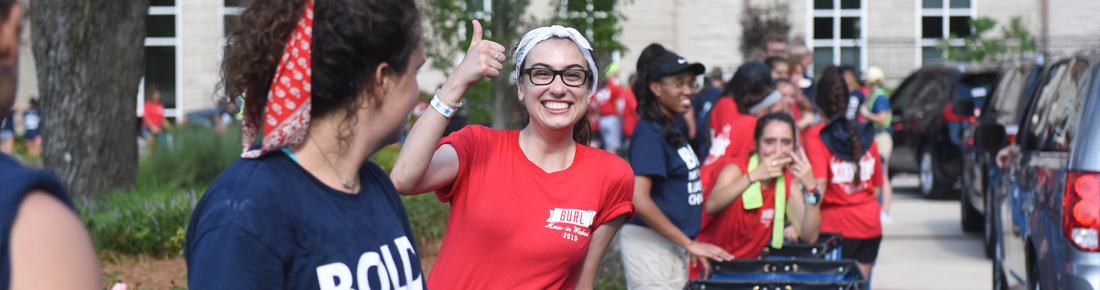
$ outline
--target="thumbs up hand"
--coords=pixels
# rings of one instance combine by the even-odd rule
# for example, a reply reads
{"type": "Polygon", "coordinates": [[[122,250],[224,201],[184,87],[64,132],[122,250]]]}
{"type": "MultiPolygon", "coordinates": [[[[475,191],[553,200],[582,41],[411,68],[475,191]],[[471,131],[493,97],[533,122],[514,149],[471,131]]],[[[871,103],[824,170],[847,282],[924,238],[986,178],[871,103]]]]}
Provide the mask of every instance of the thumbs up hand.
{"type": "Polygon", "coordinates": [[[462,62],[457,66],[448,79],[448,83],[454,81],[454,85],[471,87],[485,78],[495,78],[499,76],[507,57],[504,53],[505,47],[498,43],[483,38],[483,29],[481,25],[477,20],[473,20],[473,25],[474,29],[470,46],[462,62]]]}

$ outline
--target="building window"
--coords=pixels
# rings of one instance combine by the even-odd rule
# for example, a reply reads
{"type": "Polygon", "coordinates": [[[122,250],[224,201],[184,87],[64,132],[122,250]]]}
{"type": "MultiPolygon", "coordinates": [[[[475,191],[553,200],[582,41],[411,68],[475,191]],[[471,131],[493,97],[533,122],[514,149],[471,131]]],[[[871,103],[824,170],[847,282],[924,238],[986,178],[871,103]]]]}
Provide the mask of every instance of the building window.
{"type": "Polygon", "coordinates": [[[865,7],[865,0],[813,0],[812,22],[814,59],[814,74],[818,76],[824,68],[831,65],[847,65],[862,70],[866,53],[865,45],[866,33],[862,28],[866,26],[865,7]]]}
{"type": "MultiPolygon", "coordinates": [[[[936,47],[940,40],[949,37],[965,37],[971,34],[969,21],[975,16],[972,0],[922,0],[920,12],[920,32],[918,42],[922,48],[918,52],[922,55],[916,59],[921,60],[921,65],[942,62],[944,51],[936,47]]],[[[951,41],[950,46],[962,46],[961,41],[951,41]]]]}
{"type": "Polygon", "coordinates": [[[145,40],[145,69],[138,97],[138,115],[143,114],[144,101],[146,89],[154,83],[160,92],[161,100],[165,108],[165,116],[172,118],[182,115],[177,110],[180,100],[179,84],[181,75],[179,62],[180,56],[178,48],[179,44],[179,28],[180,24],[179,9],[177,1],[171,0],[152,0],[149,10],[149,16],[146,21],[147,36],[145,40]]]}

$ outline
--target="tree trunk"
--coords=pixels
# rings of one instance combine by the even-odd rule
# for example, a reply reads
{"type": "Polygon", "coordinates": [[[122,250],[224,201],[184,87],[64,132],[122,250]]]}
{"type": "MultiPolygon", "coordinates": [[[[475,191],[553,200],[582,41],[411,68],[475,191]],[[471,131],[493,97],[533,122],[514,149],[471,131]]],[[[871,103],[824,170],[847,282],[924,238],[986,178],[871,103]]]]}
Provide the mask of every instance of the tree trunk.
{"type": "MultiPolygon", "coordinates": [[[[498,77],[494,80],[491,95],[493,107],[492,127],[495,129],[506,129],[508,118],[511,114],[511,106],[506,106],[508,97],[510,94],[508,89],[512,87],[509,78],[513,69],[506,62],[498,77]]],[[[508,9],[510,5],[507,0],[494,0],[492,3],[492,15],[493,25],[492,32],[494,37],[503,41],[501,44],[506,46],[510,44],[514,38],[514,32],[515,28],[510,25],[514,20],[510,18],[508,9]]],[[[510,92],[516,92],[514,89],[510,92]]]]}
{"type": "Polygon", "coordinates": [[[45,167],[57,175],[73,194],[93,194],[103,190],[133,184],[136,173],[138,160],[137,149],[136,97],[140,80],[143,74],[145,26],[150,0],[116,1],[86,1],[34,0],[30,10],[33,38],[33,48],[37,69],[41,109],[43,116],[43,160],[45,167]]]}

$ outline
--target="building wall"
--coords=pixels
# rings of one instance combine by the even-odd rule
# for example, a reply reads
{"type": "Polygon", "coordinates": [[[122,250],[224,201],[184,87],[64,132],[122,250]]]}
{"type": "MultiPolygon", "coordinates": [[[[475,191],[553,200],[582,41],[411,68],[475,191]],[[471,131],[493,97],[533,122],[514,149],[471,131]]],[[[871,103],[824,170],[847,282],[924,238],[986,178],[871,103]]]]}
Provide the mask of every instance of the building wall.
{"type": "Polygon", "coordinates": [[[866,62],[868,67],[876,66],[884,70],[887,78],[892,81],[902,79],[918,67],[917,54],[920,48],[917,41],[920,31],[918,24],[920,20],[919,0],[914,1],[866,1],[867,27],[862,28],[867,32],[867,57],[866,62]]]}
{"type": "Polygon", "coordinates": [[[184,114],[200,110],[216,107],[215,98],[215,88],[219,80],[219,67],[222,56],[223,23],[222,10],[223,0],[188,0],[179,2],[180,8],[181,26],[178,30],[180,39],[181,59],[178,71],[181,75],[180,81],[181,102],[176,109],[184,114]]]}
{"type": "Polygon", "coordinates": [[[704,0],[680,0],[676,1],[658,0],[636,0],[631,3],[622,6],[622,11],[628,19],[622,23],[623,33],[620,39],[629,50],[621,57],[623,81],[631,73],[635,71],[638,56],[645,47],[652,43],[658,43],[688,59],[689,61],[702,63],[710,69],[720,67],[728,73],[741,63],[741,56],[739,51],[741,26],[740,21],[742,10],[742,1],[704,0]]]}

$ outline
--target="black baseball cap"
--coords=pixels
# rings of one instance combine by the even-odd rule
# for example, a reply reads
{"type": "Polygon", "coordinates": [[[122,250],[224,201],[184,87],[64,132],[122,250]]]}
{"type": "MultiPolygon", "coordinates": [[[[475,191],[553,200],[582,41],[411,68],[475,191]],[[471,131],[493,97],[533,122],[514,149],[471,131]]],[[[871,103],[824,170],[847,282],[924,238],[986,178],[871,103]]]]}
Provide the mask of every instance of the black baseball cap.
{"type": "Polygon", "coordinates": [[[695,75],[700,75],[706,72],[705,66],[700,63],[690,63],[682,57],[672,52],[666,52],[665,54],[657,58],[650,68],[650,81],[687,70],[691,72],[695,75]]]}

